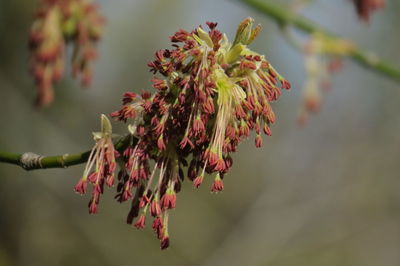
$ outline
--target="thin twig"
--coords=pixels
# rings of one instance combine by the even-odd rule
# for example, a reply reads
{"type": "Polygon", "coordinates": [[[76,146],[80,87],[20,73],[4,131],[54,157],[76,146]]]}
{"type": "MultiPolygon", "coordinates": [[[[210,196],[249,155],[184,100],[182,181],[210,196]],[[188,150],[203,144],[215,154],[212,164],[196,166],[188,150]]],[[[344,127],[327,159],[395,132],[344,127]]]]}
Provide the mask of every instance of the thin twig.
{"type": "MultiPolygon", "coordinates": [[[[86,162],[90,153],[91,150],[76,154],[68,154],[52,156],[44,156],[38,155],[34,153],[28,152],[21,154],[14,153],[0,152],[0,162],[18,165],[26,170],[44,169],[51,168],[67,168],[65,167],[81,164],[86,162]]],[[[136,143],[137,139],[130,135],[118,139],[115,143],[115,150],[121,151],[129,145],[129,143],[136,143]]]]}
{"type": "MultiPolygon", "coordinates": [[[[290,8],[285,8],[279,5],[273,3],[273,1],[267,0],[239,0],[242,2],[254,8],[258,11],[268,16],[279,24],[282,25],[290,25],[302,31],[310,34],[317,33],[322,34],[326,37],[336,39],[336,36],[318,25],[314,22],[302,16],[292,12],[290,8]]],[[[377,72],[396,81],[400,81],[400,69],[381,59],[377,56],[370,52],[367,52],[356,48],[347,56],[361,65],[377,72]]]]}

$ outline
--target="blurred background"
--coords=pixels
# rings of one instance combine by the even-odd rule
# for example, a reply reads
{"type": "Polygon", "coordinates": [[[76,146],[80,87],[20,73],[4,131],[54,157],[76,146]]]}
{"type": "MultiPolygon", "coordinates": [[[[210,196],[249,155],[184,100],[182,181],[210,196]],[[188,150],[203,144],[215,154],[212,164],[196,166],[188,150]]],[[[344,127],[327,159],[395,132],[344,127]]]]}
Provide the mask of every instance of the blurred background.
{"type": "MultiPolygon", "coordinates": [[[[264,139],[264,148],[255,149],[253,139],[244,142],[234,156],[234,167],[225,180],[225,190],[217,195],[209,193],[210,179],[197,191],[187,181],[178,196],[177,209],[172,212],[170,225],[171,247],[165,251],[160,251],[159,244],[148,223],[146,230],[140,231],[124,223],[130,204],[120,204],[113,199],[114,191],[107,189],[100,205],[100,214],[91,216],[87,212],[88,197],[75,194],[73,188],[83,170],[83,165],[68,168],[27,172],[13,165],[0,164],[0,265],[214,265],[357,266],[400,266],[400,118],[398,114],[400,98],[400,84],[380,76],[349,61],[345,61],[344,69],[334,77],[332,90],[328,93],[320,113],[312,118],[306,127],[300,128],[296,122],[305,74],[303,57],[285,41],[274,23],[268,18],[236,0],[137,0],[99,1],[108,21],[104,37],[100,44],[92,89],[81,89],[77,82],[66,76],[56,88],[56,100],[50,107],[37,111],[32,106],[35,96],[33,81],[27,70],[27,35],[37,1],[16,1],[0,0],[0,150],[14,152],[32,151],[43,154],[78,153],[93,146],[91,132],[99,129],[99,115],[119,109],[123,92],[149,89],[152,75],[146,66],[157,49],[169,47],[169,36],[180,28],[190,30],[206,21],[217,21],[220,29],[232,39],[239,21],[250,16],[263,25],[263,31],[251,47],[264,55],[280,73],[291,81],[293,89],[285,92],[273,106],[279,120],[272,128],[273,136],[264,139]]],[[[374,14],[369,24],[360,23],[349,0],[318,0],[301,12],[334,32],[348,38],[400,66],[400,38],[398,33],[400,2],[388,0],[387,8],[374,14]]],[[[126,133],[124,126],[114,122],[115,132],[126,133]]],[[[284,4],[289,1],[273,1],[284,4]]]]}

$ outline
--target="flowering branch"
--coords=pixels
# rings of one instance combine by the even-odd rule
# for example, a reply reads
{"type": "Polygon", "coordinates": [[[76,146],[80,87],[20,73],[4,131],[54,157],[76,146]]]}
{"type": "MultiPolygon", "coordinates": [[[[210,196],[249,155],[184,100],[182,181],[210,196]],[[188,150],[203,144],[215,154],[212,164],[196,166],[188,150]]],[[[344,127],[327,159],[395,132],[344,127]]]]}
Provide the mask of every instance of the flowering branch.
{"type": "MultiPolygon", "coordinates": [[[[26,152],[21,154],[16,153],[0,152],[0,163],[7,163],[17,165],[28,171],[31,170],[53,168],[65,168],[71,166],[82,164],[87,162],[90,154],[90,150],[81,153],[75,154],[68,154],[52,156],[44,156],[30,152],[26,152]]],[[[115,149],[119,151],[124,149],[131,143],[135,143],[138,141],[133,136],[129,135],[119,139],[115,143],[115,149]]]]}
{"type": "MultiPolygon", "coordinates": [[[[311,34],[320,34],[327,38],[334,40],[337,40],[336,36],[312,21],[300,15],[293,13],[290,9],[286,9],[280,6],[275,4],[271,1],[251,0],[240,0],[243,2],[254,8],[273,19],[279,24],[284,25],[290,25],[304,32],[311,34]]],[[[364,51],[356,47],[346,55],[346,56],[363,66],[371,69],[383,75],[400,82],[400,69],[381,59],[372,53],[364,51]]]]}
{"type": "Polygon", "coordinates": [[[45,157],[32,153],[16,154],[0,153],[0,162],[15,164],[27,170],[60,167],[65,167],[85,162],[87,163],[82,175],[75,187],[76,193],[85,194],[90,189],[91,197],[88,205],[89,213],[94,214],[99,211],[98,205],[105,188],[116,186],[117,193],[115,197],[119,202],[131,201],[131,208],[126,221],[139,229],[144,228],[147,215],[153,217],[152,227],[160,241],[160,246],[163,250],[169,246],[169,232],[168,228],[170,211],[176,207],[177,195],[185,178],[193,182],[194,187],[199,188],[207,174],[214,174],[214,181],[211,187],[211,192],[221,192],[224,187],[223,179],[231,169],[233,162],[231,154],[237,151],[238,145],[249,136],[251,131],[255,131],[255,146],[259,148],[263,144],[262,132],[266,135],[271,136],[270,126],[277,120],[270,104],[279,99],[283,89],[288,90],[292,86],[268,61],[265,56],[251,50],[249,46],[262,29],[260,25],[255,26],[253,18],[247,18],[240,23],[232,43],[227,36],[216,29],[217,23],[207,22],[207,28],[199,27],[191,31],[180,30],[170,37],[173,49],[164,49],[156,52],[154,61],[147,63],[154,75],[152,85],[157,90],[153,93],[143,91],[140,96],[132,92],[126,92],[123,97],[123,105],[120,110],[111,113],[112,117],[125,123],[131,134],[116,143],[112,141],[112,126],[106,115],[101,115],[101,130],[93,133],[95,144],[91,150],[80,154],[45,157]]]}

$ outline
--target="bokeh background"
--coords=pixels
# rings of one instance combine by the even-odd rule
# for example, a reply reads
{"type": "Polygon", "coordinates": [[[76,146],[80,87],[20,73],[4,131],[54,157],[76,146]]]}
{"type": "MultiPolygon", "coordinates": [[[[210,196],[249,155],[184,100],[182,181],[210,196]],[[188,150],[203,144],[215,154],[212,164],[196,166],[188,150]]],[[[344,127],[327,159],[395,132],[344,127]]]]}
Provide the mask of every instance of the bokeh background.
{"type": "MultiPolygon", "coordinates": [[[[12,165],[0,164],[0,265],[197,265],[212,266],[216,265],[355,266],[400,266],[400,114],[400,85],[346,60],[344,69],[334,77],[332,89],[326,97],[322,110],[303,129],[297,126],[296,122],[305,74],[302,56],[285,41],[274,23],[266,17],[236,0],[133,0],[99,1],[108,20],[106,31],[99,47],[100,57],[95,66],[95,77],[92,89],[81,89],[78,83],[67,77],[56,88],[56,101],[48,108],[37,111],[32,106],[35,95],[33,82],[27,71],[27,35],[37,1],[0,0],[0,150],[18,152],[32,151],[45,154],[77,153],[92,146],[91,132],[99,129],[99,114],[111,112],[119,108],[122,93],[150,88],[151,74],[146,66],[156,50],[169,46],[168,37],[179,28],[191,29],[208,20],[219,22],[219,28],[232,38],[239,22],[250,15],[263,25],[263,31],[251,47],[266,56],[279,71],[292,82],[293,88],[272,105],[279,119],[273,127],[273,136],[265,139],[263,149],[255,149],[252,139],[242,144],[234,158],[234,167],[226,178],[224,193],[214,194],[209,193],[209,180],[197,191],[186,181],[171,217],[171,248],[162,252],[150,227],[141,232],[124,223],[130,204],[120,204],[113,200],[114,191],[108,189],[102,199],[99,215],[88,215],[87,209],[88,196],[81,197],[73,192],[73,187],[81,175],[83,165],[69,168],[27,172],[12,165]]],[[[318,0],[301,12],[334,32],[348,38],[400,66],[400,40],[398,31],[400,3],[394,0],[388,1],[386,9],[375,14],[369,24],[360,23],[350,2],[345,0],[318,0]]],[[[123,134],[127,129],[114,122],[115,131],[123,134]]]]}

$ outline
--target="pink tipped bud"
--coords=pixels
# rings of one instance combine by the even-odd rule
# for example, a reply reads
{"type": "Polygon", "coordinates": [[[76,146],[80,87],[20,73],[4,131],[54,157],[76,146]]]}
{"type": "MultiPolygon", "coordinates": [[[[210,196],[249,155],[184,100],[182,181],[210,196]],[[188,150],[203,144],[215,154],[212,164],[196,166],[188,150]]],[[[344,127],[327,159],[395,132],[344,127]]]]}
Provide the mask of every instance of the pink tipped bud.
{"type": "Polygon", "coordinates": [[[205,130],[205,128],[204,124],[200,118],[198,118],[194,120],[193,125],[193,130],[197,133],[199,133],[205,130]]]}
{"type": "Polygon", "coordinates": [[[158,201],[154,200],[153,200],[150,206],[150,212],[153,217],[156,217],[160,215],[161,213],[161,209],[159,204],[158,201]]]}
{"type": "Polygon", "coordinates": [[[113,175],[108,175],[106,179],[106,184],[108,187],[112,187],[114,184],[114,175],[112,174],[113,175]]]}
{"type": "Polygon", "coordinates": [[[223,158],[219,158],[217,161],[216,165],[214,169],[214,171],[222,172],[226,169],[225,160],[224,162],[223,158]]]}
{"type": "Polygon", "coordinates": [[[203,176],[199,176],[195,178],[193,182],[194,187],[199,188],[203,181],[204,177],[203,176]]]}
{"type": "Polygon", "coordinates": [[[166,193],[162,196],[161,200],[161,204],[163,209],[172,209],[176,207],[176,193],[172,190],[168,189],[166,193]]]}
{"type": "Polygon", "coordinates": [[[96,214],[98,211],[98,206],[96,200],[95,200],[92,198],[89,203],[89,214],[96,214]]]}
{"type": "Polygon", "coordinates": [[[181,149],[184,149],[187,145],[188,143],[193,150],[194,146],[194,145],[190,139],[186,136],[181,140],[181,141],[179,145],[181,149]]]}
{"type": "Polygon", "coordinates": [[[281,85],[283,89],[287,89],[287,90],[291,88],[291,85],[287,80],[283,79],[281,81],[281,85]]]}
{"type": "Polygon", "coordinates": [[[206,156],[208,157],[208,161],[211,166],[216,166],[218,162],[219,159],[217,154],[214,152],[210,150],[208,150],[208,153],[206,150],[206,156]]]}
{"type": "Polygon", "coordinates": [[[257,135],[255,139],[255,146],[258,148],[262,147],[263,143],[263,140],[261,136],[259,135],[257,135]]]}
{"type": "Polygon", "coordinates": [[[221,179],[219,174],[218,173],[211,188],[211,191],[214,192],[219,192],[223,190],[224,189],[224,185],[222,179],[221,179]]]}
{"type": "Polygon", "coordinates": [[[160,90],[164,90],[168,88],[167,83],[165,80],[161,80],[161,79],[154,78],[153,80],[152,78],[153,86],[154,88],[160,90]]]}
{"type": "Polygon", "coordinates": [[[169,242],[169,238],[168,236],[164,236],[161,241],[161,242],[160,246],[163,251],[165,249],[168,248],[170,243],[169,242]]]}
{"type": "Polygon", "coordinates": [[[98,176],[98,172],[91,172],[93,173],[89,174],[88,178],[87,178],[89,182],[94,183],[97,181],[98,176]]]}
{"type": "Polygon", "coordinates": [[[164,143],[163,137],[162,135],[158,138],[157,145],[160,150],[165,150],[166,148],[165,141],[164,143]]]}
{"type": "Polygon", "coordinates": [[[87,180],[82,178],[83,179],[80,179],[78,183],[75,185],[74,189],[77,193],[81,194],[85,194],[86,193],[87,185],[87,180]]]}
{"type": "Polygon", "coordinates": [[[139,208],[143,208],[150,202],[149,198],[145,195],[140,199],[139,206],[139,208]]]}
{"type": "Polygon", "coordinates": [[[127,92],[123,94],[123,103],[124,105],[129,103],[135,100],[137,96],[137,94],[133,92],[127,92]]]}
{"type": "Polygon", "coordinates": [[[158,239],[162,239],[163,235],[163,223],[160,217],[156,217],[156,218],[153,222],[152,227],[154,231],[157,235],[158,239]]]}
{"type": "Polygon", "coordinates": [[[270,128],[266,123],[263,128],[263,132],[268,136],[272,136],[272,133],[270,128]]]}
{"type": "Polygon", "coordinates": [[[203,105],[202,107],[203,107],[204,112],[209,114],[213,114],[215,111],[213,100],[210,96],[203,105]]]}
{"type": "Polygon", "coordinates": [[[145,226],[145,216],[143,213],[137,220],[135,224],[133,225],[138,229],[143,229],[145,226]]]}
{"type": "Polygon", "coordinates": [[[212,30],[219,24],[215,22],[211,22],[207,21],[206,23],[210,29],[211,30],[212,30]]]}
{"type": "Polygon", "coordinates": [[[132,198],[132,192],[129,190],[124,190],[123,194],[122,192],[122,196],[121,200],[124,201],[128,200],[128,199],[132,198]]]}

